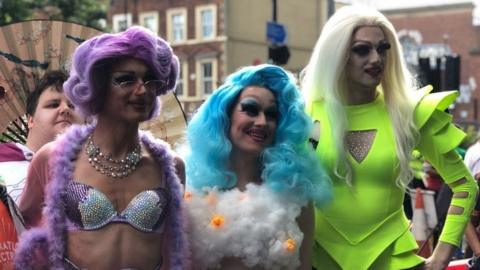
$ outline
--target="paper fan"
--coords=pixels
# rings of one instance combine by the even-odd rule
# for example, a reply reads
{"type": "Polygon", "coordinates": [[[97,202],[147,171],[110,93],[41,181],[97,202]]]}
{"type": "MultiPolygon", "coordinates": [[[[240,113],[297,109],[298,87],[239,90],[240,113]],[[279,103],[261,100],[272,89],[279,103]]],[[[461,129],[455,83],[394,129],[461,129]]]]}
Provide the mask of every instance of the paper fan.
{"type": "MultiPolygon", "coordinates": [[[[81,42],[102,32],[93,28],[78,24],[61,21],[43,20],[30,20],[0,27],[0,130],[5,140],[10,141],[25,142],[26,134],[26,122],[25,118],[27,94],[34,89],[39,79],[47,70],[58,69],[65,69],[68,65],[75,49],[81,42]]],[[[162,111],[165,115],[146,124],[147,129],[151,126],[153,134],[173,144],[173,138],[179,138],[186,125],[186,121],[179,103],[173,93],[162,97],[164,105],[162,111]]]]}
{"type": "Polygon", "coordinates": [[[12,141],[25,142],[26,132],[25,116],[27,96],[35,87],[39,79],[47,70],[58,69],[64,69],[76,47],[83,41],[102,32],[93,28],[77,24],[60,21],[42,20],[30,20],[0,27],[0,130],[3,136],[12,141]]]}
{"type": "Polygon", "coordinates": [[[184,132],[186,128],[186,118],[181,106],[177,98],[173,92],[168,94],[161,96],[161,101],[162,105],[161,112],[159,116],[149,121],[144,122],[140,126],[141,129],[148,130],[158,137],[168,142],[172,147],[176,147],[178,142],[180,142],[183,137],[184,132]]]}

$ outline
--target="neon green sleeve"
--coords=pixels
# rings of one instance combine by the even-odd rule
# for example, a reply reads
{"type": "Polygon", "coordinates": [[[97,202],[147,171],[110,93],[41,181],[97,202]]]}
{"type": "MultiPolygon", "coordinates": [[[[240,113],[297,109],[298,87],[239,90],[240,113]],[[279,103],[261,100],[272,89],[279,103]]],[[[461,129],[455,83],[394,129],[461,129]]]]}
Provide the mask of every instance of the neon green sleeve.
{"type": "Polygon", "coordinates": [[[474,207],[478,190],[477,184],[464,164],[460,156],[453,150],[461,143],[465,136],[463,132],[451,123],[452,116],[444,111],[455,99],[459,94],[455,91],[441,92],[432,94],[428,94],[429,90],[418,104],[415,111],[415,124],[419,127],[420,137],[416,148],[424,155],[425,159],[429,161],[436,169],[452,190],[453,196],[450,204],[450,208],[457,208],[456,213],[452,213],[447,215],[444,227],[439,239],[440,241],[459,246],[465,228],[470,219],[470,215],[474,207]]]}
{"type": "Polygon", "coordinates": [[[453,150],[445,154],[436,157],[427,157],[443,178],[443,176],[453,175],[448,171],[455,170],[456,180],[465,179],[458,184],[457,185],[455,180],[447,181],[445,177],[444,181],[452,188],[453,195],[450,206],[455,206],[462,210],[460,214],[447,214],[445,224],[439,240],[448,243],[459,246],[465,228],[470,219],[470,215],[474,208],[477,194],[477,185],[473,178],[464,164],[461,158],[456,151],[453,150]]]}

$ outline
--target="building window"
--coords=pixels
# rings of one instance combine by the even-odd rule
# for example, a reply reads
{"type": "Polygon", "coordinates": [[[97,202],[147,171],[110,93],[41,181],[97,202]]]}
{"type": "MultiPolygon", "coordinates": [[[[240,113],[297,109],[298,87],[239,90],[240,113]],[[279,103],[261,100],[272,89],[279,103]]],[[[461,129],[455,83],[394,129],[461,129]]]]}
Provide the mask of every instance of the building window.
{"type": "Polygon", "coordinates": [[[197,62],[197,85],[200,95],[200,97],[204,97],[210,95],[216,87],[217,68],[217,64],[216,59],[202,59],[197,62]]]}
{"type": "Polygon", "coordinates": [[[206,6],[200,6],[196,8],[196,35],[198,39],[213,39],[216,35],[216,5],[208,5],[206,6]]]}
{"type": "Polygon", "coordinates": [[[158,12],[143,12],[139,14],[139,18],[140,24],[146,28],[151,30],[153,32],[158,34],[159,16],[158,12]]]}
{"type": "Polygon", "coordinates": [[[186,61],[181,61],[180,63],[179,74],[179,78],[178,78],[176,87],[175,92],[178,97],[184,97],[188,96],[188,65],[186,61]]]}
{"type": "Polygon", "coordinates": [[[170,42],[175,43],[185,42],[187,39],[187,14],[186,9],[171,9],[167,11],[167,37],[170,42]]]}
{"type": "Polygon", "coordinates": [[[185,22],[183,14],[176,14],[172,16],[172,27],[173,39],[175,42],[182,41],[185,39],[184,28],[185,22]]]}
{"type": "Polygon", "coordinates": [[[128,14],[117,14],[113,15],[112,19],[113,25],[113,31],[116,32],[120,32],[125,30],[132,25],[132,17],[131,13],[126,13],[128,14]]]}
{"type": "Polygon", "coordinates": [[[177,96],[183,96],[184,92],[184,87],[183,72],[182,68],[179,68],[179,78],[178,78],[176,87],[175,92],[177,96]]]}
{"type": "Polygon", "coordinates": [[[213,66],[212,62],[203,62],[205,63],[201,63],[201,78],[202,92],[206,95],[211,94],[213,91],[213,74],[212,69],[213,71],[213,66]]]}
{"type": "Polygon", "coordinates": [[[205,9],[200,12],[201,28],[201,37],[204,38],[212,38],[213,36],[213,27],[214,29],[213,20],[213,11],[210,9],[205,9]]]}

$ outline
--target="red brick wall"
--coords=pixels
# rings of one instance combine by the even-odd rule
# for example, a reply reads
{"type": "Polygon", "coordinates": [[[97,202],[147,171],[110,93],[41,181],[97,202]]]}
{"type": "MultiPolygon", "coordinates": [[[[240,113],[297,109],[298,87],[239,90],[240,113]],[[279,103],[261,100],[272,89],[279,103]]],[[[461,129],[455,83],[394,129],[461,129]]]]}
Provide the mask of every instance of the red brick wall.
{"type": "Polygon", "coordinates": [[[220,15],[223,10],[223,4],[224,0],[160,0],[162,1],[154,0],[131,0],[123,1],[117,0],[112,2],[108,14],[108,19],[111,26],[111,20],[112,14],[125,13],[125,2],[127,2],[127,10],[132,13],[133,24],[138,23],[138,13],[149,11],[159,11],[159,36],[166,36],[166,10],[170,8],[187,7],[188,17],[188,38],[190,39],[194,38],[195,32],[195,6],[209,4],[217,4],[217,35],[223,35],[224,31],[221,20],[224,17],[220,15]]]}
{"type": "MultiPolygon", "coordinates": [[[[461,84],[468,84],[468,80],[471,76],[475,78],[476,82],[480,86],[480,54],[471,52],[479,51],[479,41],[480,33],[479,28],[472,25],[472,17],[473,5],[464,6],[451,6],[448,8],[435,8],[404,11],[392,11],[385,13],[395,27],[397,31],[404,30],[416,30],[420,32],[422,36],[422,44],[435,43],[447,43],[453,51],[461,56],[461,84]]],[[[461,110],[466,110],[470,113],[467,121],[477,120],[480,116],[474,114],[474,101],[480,98],[480,90],[475,90],[472,94],[471,104],[457,104],[454,113],[457,120],[462,123],[459,114],[461,110]]]]}
{"type": "MultiPolygon", "coordinates": [[[[189,40],[195,39],[195,7],[200,5],[213,4],[217,4],[217,36],[223,36],[225,33],[223,18],[224,7],[223,6],[224,0],[133,0],[127,1],[127,10],[132,13],[132,19],[134,24],[138,24],[138,15],[140,12],[153,11],[157,10],[159,13],[159,36],[166,38],[167,33],[166,10],[172,8],[187,8],[187,34],[189,40]]],[[[195,74],[196,62],[197,58],[203,55],[216,56],[218,61],[217,70],[218,79],[219,84],[224,75],[222,60],[223,48],[223,43],[218,41],[204,42],[192,44],[185,44],[172,46],[176,55],[183,61],[188,61],[189,74],[195,74]]],[[[125,1],[118,0],[113,2],[110,7],[108,19],[111,26],[112,14],[125,13],[125,1]]],[[[195,80],[190,80],[190,76],[187,76],[189,81],[187,90],[188,96],[195,96],[196,86],[195,80]]]]}

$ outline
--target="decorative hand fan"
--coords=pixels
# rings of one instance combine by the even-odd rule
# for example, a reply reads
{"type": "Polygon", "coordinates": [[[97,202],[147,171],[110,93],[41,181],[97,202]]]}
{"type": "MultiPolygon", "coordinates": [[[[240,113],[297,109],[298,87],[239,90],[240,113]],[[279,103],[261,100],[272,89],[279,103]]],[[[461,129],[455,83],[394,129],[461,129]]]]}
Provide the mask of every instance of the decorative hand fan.
{"type": "Polygon", "coordinates": [[[25,120],[26,102],[28,94],[34,89],[40,78],[46,70],[55,69],[65,69],[71,55],[79,43],[102,32],[95,29],[76,24],[59,21],[41,20],[31,20],[0,27],[0,130],[7,140],[25,142],[26,134],[26,124],[25,120]]]}
{"type": "MultiPolygon", "coordinates": [[[[27,129],[25,116],[27,95],[34,89],[40,78],[46,70],[67,68],[72,54],[77,46],[86,39],[102,33],[101,31],[82,25],[62,21],[40,20],[29,20],[0,27],[0,130],[3,136],[3,141],[25,142],[27,129]]],[[[168,95],[162,96],[164,116],[155,119],[146,124],[146,128],[152,127],[154,135],[166,140],[172,144],[180,137],[187,124],[181,106],[173,93],[168,95]]]]}
{"type": "Polygon", "coordinates": [[[141,129],[148,130],[154,134],[157,137],[161,138],[166,141],[174,148],[178,146],[177,144],[182,142],[181,139],[183,138],[184,132],[186,129],[186,118],[181,106],[175,94],[171,93],[161,96],[161,112],[159,116],[151,120],[142,123],[140,126],[141,129]]]}

